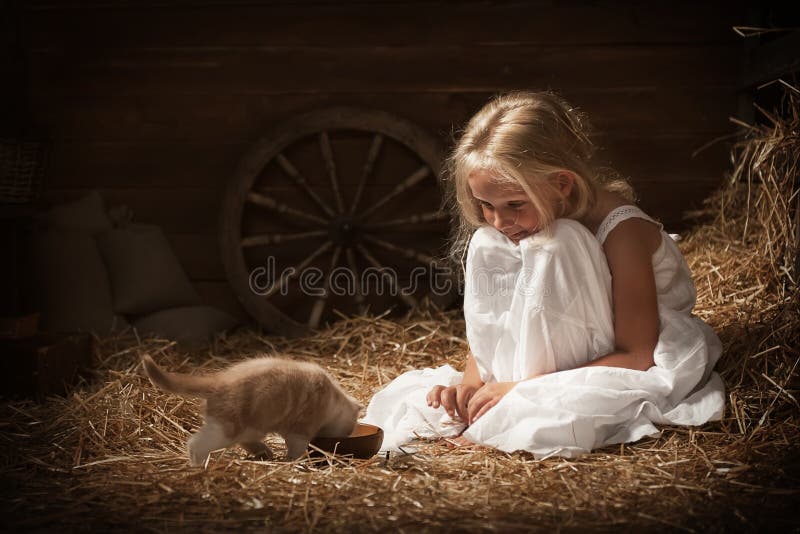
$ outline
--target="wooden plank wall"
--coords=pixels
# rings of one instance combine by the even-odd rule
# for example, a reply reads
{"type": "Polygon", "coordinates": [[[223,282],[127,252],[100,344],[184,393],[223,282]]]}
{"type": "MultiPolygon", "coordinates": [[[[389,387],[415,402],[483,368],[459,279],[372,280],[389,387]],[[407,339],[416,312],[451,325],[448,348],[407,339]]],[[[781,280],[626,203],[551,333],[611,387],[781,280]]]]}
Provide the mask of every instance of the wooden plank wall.
{"type": "Polygon", "coordinates": [[[54,139],[54,151],[44,197],[53,202],[79,197],[90,189],[98,189],[110,205],[124,203],[132,208],[138,221],[162,225],[189,275],[208,302],[244,316],[224,277],[217,244],[218,214],[222,190],[240,158],[267,128],[300,112],[327,105],[373,106],[412,120],[447,143],[452,129],[457,128],[497,90],[552,87],[590,114],[606,160],[634,182],[644,206],[674,231],[683,228],[681,212],[696,205],[720,182],[727,167],[727,147],[723,142],[694,156],[695,149],[733,130],[727,118],[736,112],[741,45],[730,26],[741,23],[742,3],[724,1],[696,2],[440,2],[302,3],[194,1],[178,2],[58,2],[38,1],[21,3],[19,21],[29,103],[25,121],[39,134],[54,139]]]}

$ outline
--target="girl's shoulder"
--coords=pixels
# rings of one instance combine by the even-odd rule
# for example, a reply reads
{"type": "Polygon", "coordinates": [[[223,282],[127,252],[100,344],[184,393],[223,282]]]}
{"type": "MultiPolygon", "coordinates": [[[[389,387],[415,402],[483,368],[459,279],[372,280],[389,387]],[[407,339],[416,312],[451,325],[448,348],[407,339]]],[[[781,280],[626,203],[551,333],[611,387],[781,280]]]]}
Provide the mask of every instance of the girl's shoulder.
{"type": "Polygon", "coordinates": [[[603,247],[607,254],[614,250],[626,250],[632,247],[636,248],[643,247],[648,250],[651,255],[658,249],[663,239],[662,235],[663,225],[648,215],[640,208],[632,204],[624,204],[610,210],[597,229],[596,237],[603,247]]]}
{"type": "Polygon", "coordinates": [[[644,223],[646,227],[655,227],[659,232],[663,229],[663,225],[647,214],[640,208],[634,204],[626,203],[614,207],[608,210],[605,216],[599,224],[596,231],[596,237],[602,244],[612,231],[623,222],[633,219],[644,223]]]}
{"type": "Polygon", "coordinates": [[[663,226],[647,214],[639,207],[618,193],[604,190],[599,196],[592,220],[592,224],[587,225],[595,234],[598,241],[604,245],[606,240],[618,226],[638,226],[645,229],[652,228],[656,232],[649,232],[660,235],[663,226]],[[627,220],[632,222],[623,225],[627,220]]]}

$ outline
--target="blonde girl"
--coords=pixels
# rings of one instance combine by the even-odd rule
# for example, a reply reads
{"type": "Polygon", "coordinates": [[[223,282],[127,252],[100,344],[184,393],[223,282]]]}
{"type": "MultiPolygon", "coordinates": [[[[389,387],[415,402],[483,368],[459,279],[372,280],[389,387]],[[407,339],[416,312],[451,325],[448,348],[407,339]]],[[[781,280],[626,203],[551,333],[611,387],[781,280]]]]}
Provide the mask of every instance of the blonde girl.
{"type": "Polygon", "coordinates": [[[364,420],[385,428],[384,450],[397,450],[416,436],[430,437],[463,435],[463,439],[507,451],[526,450],[540,457],[552,455],[573,456],[604,446],[659,433],[655,424],[699,424],[721,417],[724,405],[723,384],[712,368],[720,354],[720,342],[712,330],[691,312],[696,295],[690,272],[680,252],[662,226],[634,205],[628,185],[594,164],[594,149],[584,117],[559,96],[549,92],[517,92],[495,96],[468,123],[449,158],[444,176],[455,221],[452,255],[466,257],[464,311],[469,349],[463,374],[448,366],[403,373],[372,398],[364,420]]]}

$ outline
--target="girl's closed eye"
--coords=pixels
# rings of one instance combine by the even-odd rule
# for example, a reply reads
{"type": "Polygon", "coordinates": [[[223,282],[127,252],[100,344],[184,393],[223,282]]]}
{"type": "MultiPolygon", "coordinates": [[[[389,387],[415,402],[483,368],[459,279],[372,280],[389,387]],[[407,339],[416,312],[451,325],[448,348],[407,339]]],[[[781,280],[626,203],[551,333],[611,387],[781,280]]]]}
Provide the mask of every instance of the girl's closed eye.
{"type": "MultiPolygon", "coordinates": [[[[508,202],[507,205],[509,208],[516,209],[520,209],[525,205],[525,201],[514,201],[512,202],[508,202]]],[[[495,209],[493,205],[485,201],[479,201],[481,206],[490,210],[495,209]]]]}

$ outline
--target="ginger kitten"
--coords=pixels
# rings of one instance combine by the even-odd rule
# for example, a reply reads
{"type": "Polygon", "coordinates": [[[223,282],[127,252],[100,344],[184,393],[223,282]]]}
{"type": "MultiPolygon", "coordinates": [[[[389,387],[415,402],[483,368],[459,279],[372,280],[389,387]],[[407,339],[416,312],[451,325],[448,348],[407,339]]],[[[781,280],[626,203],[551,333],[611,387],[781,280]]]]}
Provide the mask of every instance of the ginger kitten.
{"type": "Polygon", "coordinates": [[[363,406],[347,394],[324,369],[317,364],[272,357],[262,357],[246,360],[221,371],[203,375],[193,375],[165,372],[146,354],[143,361],[145,371],[151,382],[159,388],[184,396],[205,398],[205,423],[187,442],[190,466],[202,465],[211,451],[235,444],[241,445],[248,453],[271,459],[273,455],[271,449],[261,441],[267,433],[276,432],[286,441],[288,459],[294,460],[305,452],[311,439],[317,436],[326,437],[348,436],[353,430],[360,410],[363,406]]]}

